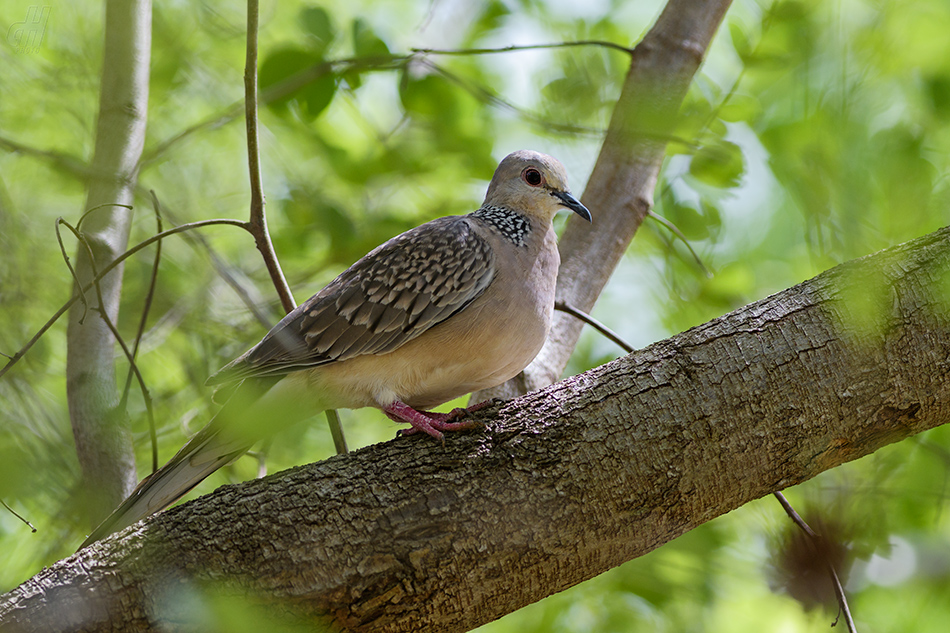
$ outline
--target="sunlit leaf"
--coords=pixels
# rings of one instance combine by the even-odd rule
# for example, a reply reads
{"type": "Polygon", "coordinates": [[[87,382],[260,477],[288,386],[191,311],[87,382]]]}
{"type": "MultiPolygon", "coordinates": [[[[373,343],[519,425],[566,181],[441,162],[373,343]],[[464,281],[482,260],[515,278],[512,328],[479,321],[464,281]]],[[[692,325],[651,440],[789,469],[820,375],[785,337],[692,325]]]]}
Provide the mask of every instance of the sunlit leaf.
{"type": "Polygon", "coordinates": [[[300,14],[300,21],[303,28],[313,44],[313,51],[321,55],[335,39],[336,33],[330,16],[326,9],[322,7],[314,7],[312,6],[301,9],[300,14]]]}
{"type": "Polygon", "coordinates": [[[358,18],[353,21],[352,28],[352,33],[354,45],[354,52],[357,57],[365,57],[388,56],[390,51],[387,45],[375,32],[367,21],[361,18],[358,18]]]}
{"type": "Polygon", "coordinates": [[[717,144],[700,149],[692,158],[690,165],[690,174],[705,184],[723,188],[734,187],[738,185],[744,171],[744,164],[741,149],[732,142],[722,141],[717,144]]]}
{"type": "Polygon", "coordinates": [[[322,67],[323,61],[321,57],[310,51],[297,48],[287,48],[276,51],[267,57],[260,68],[260,82],[262,90],[276,86],[287,86],[285,93],[268,104],[278,113],[285,113],[288,103],[295,100],[301,105],[300,112],[309,119],[316,118],[332,101],[336,88],[336,79],[328,67],[322,67]],[[302,76],[306,72],[313,72],[316,68],[316,77],[303,79],[298,86],[290,86],[286,83],[302,76]]]}

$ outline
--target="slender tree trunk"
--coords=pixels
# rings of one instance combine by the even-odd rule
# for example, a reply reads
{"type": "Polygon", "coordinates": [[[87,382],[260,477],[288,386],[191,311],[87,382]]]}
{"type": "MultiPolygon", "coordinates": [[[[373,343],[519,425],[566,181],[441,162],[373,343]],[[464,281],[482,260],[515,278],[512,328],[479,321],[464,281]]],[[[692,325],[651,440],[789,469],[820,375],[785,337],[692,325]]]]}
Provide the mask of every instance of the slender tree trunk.
{"type": "MultiPolygon", "coordinates": [[[[145,133],[147,109],[151,31],[151,0],[106,0],[104,56],[95,149],[85,210],[96,209],[86,216],[80,227],[90,247],[93,262],[83,244],[78,247],[75,267],[79,281],[84,285],[94,277],[93,269],[101,269],[126,249],[131,221],[131,210],[114,205],[131,205],[145,133]]],[[[103,314],[114,324],[118,316],[123,269],[121,265],[99,282],[103,304],[99,306],[95,291],[86,294],[88,307],[79,302],[70,312],[67,347],[67,392],[71,421],[87,499],[88,519],[93,526],[124,498],[137,483],[134,454],[125,411],[120,409],[115,376],[115,338],[104,320],[103,314]]]]}
{"type": "Polygon", "coordinates": [[[811,280],[613,362],[485,412],[487,429],[451,435],[442,446],[425,437],[402,438],[218,491],[155,516],[50,567],[0,599],[0,629],[23,631],[104,631],[187,630],[201,589],[223,591],[311,619],[330,618],[335,626],[354,631],[464,631],[564,589],[651,550],[707,520],[919,432],[950,421],[950,309],[945,288],[950,275],[950,227],[901,246],[839,266],[811,280]]]}

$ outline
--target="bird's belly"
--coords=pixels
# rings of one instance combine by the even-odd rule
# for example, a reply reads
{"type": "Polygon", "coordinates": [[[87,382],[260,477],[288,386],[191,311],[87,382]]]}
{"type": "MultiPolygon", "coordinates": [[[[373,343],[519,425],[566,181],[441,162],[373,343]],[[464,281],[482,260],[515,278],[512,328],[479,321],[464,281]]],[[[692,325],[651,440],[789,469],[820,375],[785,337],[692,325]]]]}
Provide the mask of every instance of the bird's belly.
{"type": "MultiPolygon", "coordinates": [[[[450,321],[436,326],[422,336],[387,354],[362,356],[316,368],[310,374],[311,387],[327,395],[325,404],[331,408],[384,407],[398,400],[417,409],[428,409],[471,392],[501,384],[516,375],[537,355],[545,340],[550,324],[550,307],[539,305],[529,318],[517,323],[499,321],[497,328],[466,332],[450,329],[450,321]]],[[[494,310],[494,306],[473,306],[469,310],[494,310]]]]}

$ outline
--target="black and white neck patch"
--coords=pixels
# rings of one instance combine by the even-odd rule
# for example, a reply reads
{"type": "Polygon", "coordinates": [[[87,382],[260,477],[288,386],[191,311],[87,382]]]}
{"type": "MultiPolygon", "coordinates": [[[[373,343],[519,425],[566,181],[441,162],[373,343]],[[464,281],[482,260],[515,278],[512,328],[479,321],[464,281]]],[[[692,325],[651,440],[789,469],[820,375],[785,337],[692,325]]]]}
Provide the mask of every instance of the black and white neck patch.
{"type": "Polygon", "coordinates": [[[528,235],[531,231],[530,223],[523,215],[509,208],[491,205],[486,205],[469,214],[480,219],[498,231],[503,236],[517,246],[524,246],[528,235]]]}

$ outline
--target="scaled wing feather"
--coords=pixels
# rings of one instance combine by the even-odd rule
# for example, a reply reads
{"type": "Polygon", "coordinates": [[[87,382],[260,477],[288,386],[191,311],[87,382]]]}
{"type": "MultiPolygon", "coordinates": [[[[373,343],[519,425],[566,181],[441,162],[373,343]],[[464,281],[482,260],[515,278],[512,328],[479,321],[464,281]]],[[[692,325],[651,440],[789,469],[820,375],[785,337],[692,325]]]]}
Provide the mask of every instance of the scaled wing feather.
{"type": "Polygon", "coordinates": [[[472,229],[471,221],[461,216],[450,216],[437,219],[390,240],[351,266],[323,290],[289,314],[255,347],[210,378],[208,384],[218,384],[255,376],[274,376],[366,354],[380,354],[392,351],[458,312],[484,292],[495,275],[495,260],[489,244],[472,229]]]}

